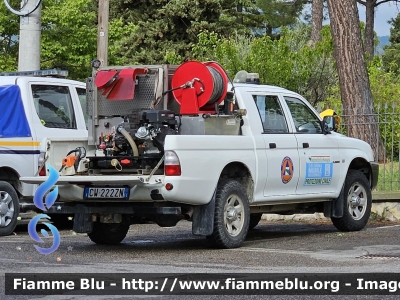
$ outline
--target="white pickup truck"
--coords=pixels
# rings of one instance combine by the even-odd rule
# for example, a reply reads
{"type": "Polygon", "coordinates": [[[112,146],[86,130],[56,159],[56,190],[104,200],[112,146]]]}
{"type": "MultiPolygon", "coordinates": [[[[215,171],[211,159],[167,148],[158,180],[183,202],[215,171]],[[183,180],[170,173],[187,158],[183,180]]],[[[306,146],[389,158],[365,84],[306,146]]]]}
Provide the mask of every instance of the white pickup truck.
{"type": "MultiPolygon", "coordinates": [[[[178,67],[165,66],[113,67],[99,69],[96,76],[88,81],[89,139],[62,161],[52,159],[63,145],[65,154],[75,148],[64,148],[67,142],[60,139],[49,139],[45,148],[47,163],[60,170],[57,184],[63,204],[49,208],[48,212],[74,214],[74,231],[88,233],[89,238],[97,244],[118,244],[125,238],[130,225],[143,218],[149,219],[164,227],[175,226],[182,218],[191,221],[193,234],[206,236],[214,247],[225,248],[239,247],[243,243],[248,231],[257,225],[263,213],[278,213],[283,214],[323,212],[340,231],[359,231],[367,224],[371,207],[371,190],[376,186],[378,177],[378,164],[374,162],[373,151],[367,143],[334,132],[336,119],[332,117],[321,118],[312,106],[301,96],[284,88],[257,84],[257,74],[242,72],[230,83],[221,67],[215,63],[187,62],[178,67]]],[[[38,184],[44,181],[47,177],[23,177],[21,181],[38,184]]]]}
{"type": "MultiPolygon", "coordinates": [[[[86,140],[88,133],[81,105],[85,105],[86,91],[86,83],[69,80],[61,77],[68,75],[64,71],[56,70],[35,71],[0,73],[0,105],[2,114],[0,120],[0,236],[11,234],[16,227],[19,213],[34,209],[33,198],[37,186],[19,182],[19,176],[33,176],[38,173],[38,169],[43,160],[43,156],[40,156],[40,145],[43,139],[59,137],[71,140],[79,138],[86,140]]],[[[47,175],[44,167],[39,175],[47,175]]],[[[65,153],[57,159],[62,159],[65,153]]]]}

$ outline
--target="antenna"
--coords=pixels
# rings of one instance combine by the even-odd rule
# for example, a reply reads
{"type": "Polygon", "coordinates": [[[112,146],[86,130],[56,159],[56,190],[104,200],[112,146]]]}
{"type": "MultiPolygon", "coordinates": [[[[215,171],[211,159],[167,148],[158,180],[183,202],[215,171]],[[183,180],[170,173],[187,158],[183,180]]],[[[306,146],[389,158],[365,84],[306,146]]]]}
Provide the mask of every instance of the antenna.
{"type": "Polygon", "coordinates": [[[20,8],[16,8],[11,5],[9,0],[4,0],[6,7],[14,14],[20,16],[20,24],[19,47],[18,71],[31,71],[40,69],[40,49],[41,27],[41,4],[42,0],[22,0],[20,3],[20,8]]]}

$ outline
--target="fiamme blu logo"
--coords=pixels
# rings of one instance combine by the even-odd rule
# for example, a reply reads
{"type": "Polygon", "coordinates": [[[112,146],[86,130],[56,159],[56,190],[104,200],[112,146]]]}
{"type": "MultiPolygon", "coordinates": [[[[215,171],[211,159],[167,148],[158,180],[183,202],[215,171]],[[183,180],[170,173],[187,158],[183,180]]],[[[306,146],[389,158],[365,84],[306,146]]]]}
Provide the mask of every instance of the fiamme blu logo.
{"type": "MultiPolygon", "coordinates": [[[[49,165],[48,167],[49,173],[49,178],[39,186],[35,193],[34,198],[34,203],[36,207],[43,211],[47,211],[55,202],[57,198],[58,194],[58,186],[54,186],[57,181],[59,177],[58,173],[53,167],[49,165]]],[[[44,225],[47,226],[51,233],[53,240],[53,242],[50,248],[44,248],[34,245],[34,246],[40,253],[45,254],[49,254],[57,250],[60,244],[60,236],[59,232],[55,226],[47,222],[43,222],[44,225]]],[[[39,235],[36,228],[40,219],[51,219],[51,217],[46,214],[39,214],[30,221],[28,225],[28,232],[31,238],[35,241],[39,243],[45,243],[39,235]]],[[[40,233],[46,238],[50,238],[48,231],[41,229],[40,233]]]]}

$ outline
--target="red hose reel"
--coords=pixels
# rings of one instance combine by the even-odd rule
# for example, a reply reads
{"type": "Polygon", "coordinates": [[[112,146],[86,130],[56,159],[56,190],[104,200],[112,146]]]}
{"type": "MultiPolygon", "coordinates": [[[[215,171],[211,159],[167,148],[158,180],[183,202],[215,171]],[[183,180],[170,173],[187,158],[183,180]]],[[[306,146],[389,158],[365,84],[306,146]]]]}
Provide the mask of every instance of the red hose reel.
{"type": "Polygon", "coordinates": [[[178,67],[173,76],[171,84],[173,96],[180,105],[180,114],[185,115],[190,115],[202,113],[212,113],[216,112],[215,106],[222,102],[225,97],[227,92],[228,78],[223,68],[217,62],[204,62],[190,61],[184,63],[178,67]]]}

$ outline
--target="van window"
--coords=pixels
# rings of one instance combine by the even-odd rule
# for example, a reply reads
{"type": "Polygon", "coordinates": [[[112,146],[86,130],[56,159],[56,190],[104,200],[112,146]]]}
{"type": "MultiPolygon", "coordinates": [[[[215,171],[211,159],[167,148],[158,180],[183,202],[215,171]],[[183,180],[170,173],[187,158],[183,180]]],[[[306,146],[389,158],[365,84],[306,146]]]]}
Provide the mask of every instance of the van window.
{"type": "Polygon", "coordinates": [[[87,128],[88,121],[87,106],[86,89],[82,88],[76,88],[76,89],[79,99],[82,109],[85,121],[86,127],[87,128]]]}
{"type": "Polygon", "coordinates": [[[76,122],[70,92],[68,86],[46,85],[32,85],[32,91],[36,112],[43,126],[53,128],[76,129],[76,122]]]}

